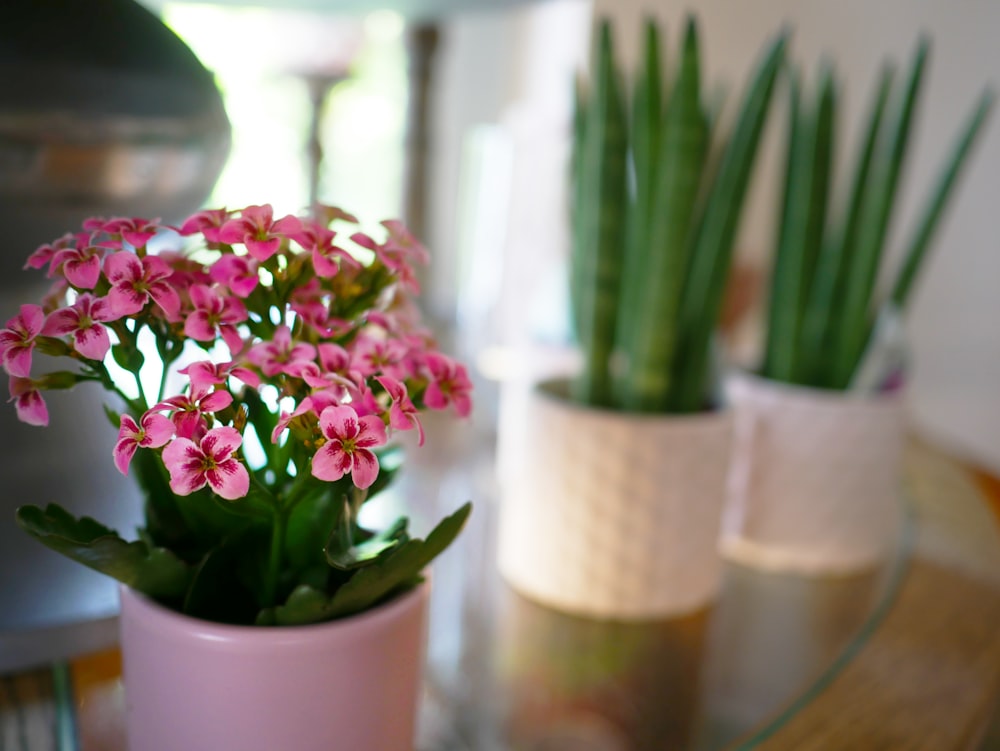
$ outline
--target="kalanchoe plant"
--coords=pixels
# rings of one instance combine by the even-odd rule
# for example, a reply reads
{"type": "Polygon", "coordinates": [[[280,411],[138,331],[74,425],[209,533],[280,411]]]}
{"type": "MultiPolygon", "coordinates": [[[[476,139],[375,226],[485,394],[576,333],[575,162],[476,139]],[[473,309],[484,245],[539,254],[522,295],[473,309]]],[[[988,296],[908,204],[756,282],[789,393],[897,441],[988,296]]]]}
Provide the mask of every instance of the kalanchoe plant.
{"type": "Polygon", "coordinates": [[[583,368],[571,391],[577,402],[639,412],[698,412],[712,407],[716,375],[711,363],[711,349],[741,213],[769,103],[784,55],[785,37],[781,34],[767,49],[748,84],[729,132],[723,135],[715,126],[716,114],[703,91],[697,23],[689,17],[672,79],[662,83],[660,32],[654,21],[647,22],[643,62],[637,76],[627,85],[614,55],[610,21],[599,27],[589,86],[578,88],[573,137],[571,209],[572,246],[570,282],[574,328],[583,354],[583,368]]]}
{"type": "Polygon", "coordinates": [[[876,286],[886,249],[896,196],[905,164],[910,134],[930,44],[921,38],[905,81],[894,85],[892,68],[885,67],[880,76],[847,192],[837,214],[830,210],[838,86],[832,66],[823,67],[812,101],[804,95],[797,70],[791,78],[785,183],[771,281],[766,349],[761,374],[778,381],[831,389],[878,388],[899,381],[898,363],[886,362],[887,373],[873,372],[858,380],[870,345],[882,345],[872,336],[879,318],[887,322],[905,310],[912,287],[959,176],[970,155],[992,103],[992,92],[984,92],[968,117],[905,248],[903,260],[885,296],[876,286]]]}
{"type": "Polygon", "coordinates": [[[120,472],[136,476],[145,494],[145,526],[132,543],[90,518],[75,518],[57,505],[20,507],[18,524],[46,545],[187,614],[221,622],[276,625],[316,622],[360,612],[419,582],[422,570],[458,535],[471,509],[467,503],[421,540],[409,537],[405,517],[381,532],[364,529],[358,520],[362,504],[387,486],[401,463],[400,448],[389,445],[395,431],[415,431],[423,445],[420,414],[428,409],[470,413],[470,383],[463,366],[439,352],[410,299],[418,290],[412,263],[427,261],[427,252],[398,221],[383,221],[378,239],[361,231],[353,215],[322,205],[309,217],[275,217],[269,204],[234,211],[206,209],[174,228],[142,219],[89,219],[80,230],[37,249],[26,265],[49,273],[55,285],[40,305],[27,303],[0,333],[0,360],[10,376],[10,392],[20,419],[36,426],[49,423],[43,392],[93,381],[118,398],[107,411],[119,436],[111,458],[120,472]],[[66,367],[42,374],[32,372],[36,351],[66,367]]]}

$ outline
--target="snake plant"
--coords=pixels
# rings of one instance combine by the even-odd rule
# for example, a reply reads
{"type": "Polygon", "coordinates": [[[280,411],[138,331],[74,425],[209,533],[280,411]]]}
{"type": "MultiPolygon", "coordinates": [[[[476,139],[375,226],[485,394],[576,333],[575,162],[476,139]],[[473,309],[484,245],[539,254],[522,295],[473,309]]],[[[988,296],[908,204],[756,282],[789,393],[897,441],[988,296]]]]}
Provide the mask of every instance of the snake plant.
{"type": "Polygon", "coordinates": [[[645,23],[643,57],[638,73],[627,81],[616,59],[610,21],[599,24],[588,87],[577,87],[571,162],[571,309],[576,336],[583,355],[583,367],[572,388],[573,399],[586,404],[627,411],[685,413],[711,408],[715,377],[711,364],[712,344],[744,199],[773,90],[784,57],[785,36],[776,37],[758,63],[727,135],[720,134],[702,84],[698,29],[695,18],[688,17],[672,78],[662,76],[661,30],[653,20],[645,23]]]}
{"type": "Polygon", "coordinates": [[[831,167],[834,157],[835,125],[839,88],[832,66],[822,67],[811,99],[805,94],[797,71],[791,77],[785,182],[771,281],[765,354],[761,374],[778,381],[838,390],[851,388],[869,346],[881,310],[903,311],[936,229],[991,106],[992,94],[984,91],[968,117],[924,207],[887,296],[879,297],[877,288],[897,192],[905,164],[910,133],[929,50],[929,41],[920,39],[904,82],[894,84],[892,67],[882,68],[841,215],[831,216],[831,167]]]}

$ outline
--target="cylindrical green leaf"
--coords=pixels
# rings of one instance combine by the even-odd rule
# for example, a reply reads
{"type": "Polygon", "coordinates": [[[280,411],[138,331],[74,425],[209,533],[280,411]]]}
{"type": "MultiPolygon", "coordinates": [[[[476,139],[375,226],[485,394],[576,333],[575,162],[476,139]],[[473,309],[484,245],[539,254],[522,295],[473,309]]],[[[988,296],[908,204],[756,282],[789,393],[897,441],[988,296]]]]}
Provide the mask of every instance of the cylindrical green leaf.
{"type": "Polygon", "coordinates": [[[992,92],[986,91],[982,96],[963,130],[927,204],[921,214],[922,220],[909,244],[903,265],[894,284],[891,299],[897,308],[904,309],[908,296],[940,219],[946,207],[956,182],[992,105],[993,97],[992,92]]]}
{"type": "Polygon", "coordinates": [[[835,332],[842,318],[841,306],[847,282],[847,273],[856,248],[861,209],[869,185],[872,159],[893,78],[893,69],[887,65],[882,71],[867,121],[868,125],[864,140],[859,150],[848,204],[841,222],[836,231],[828,230],[818,260],[803,321],[801,340],[802,361],[801,382],[818,387],[832,386],[832,347],[836,337],[835,332]]]}
{"type": "Polygon", "coordinates": [[[615,63],[609,22],[605,21],[600,29],[594,79],[588,103],[580,163],[579,213],[575,230],[578,244],[575,254],[579,320],[577,333],[583,356],[583,370],[574,383],[574,398],[585,403],[607,406],[611,397],[609,365],[613,348],[622,261],[625,196],[626,125],[619,72],[615,63]]]}
{"type": "Polygon", "coordinates": [[[747,188],[776,78],[784,57],[786,38],[783,33],[771,46],[756,70],[752,82],[743,99],[734,129],[722,157],[699,222],[681,306],[680,321],[683,331],[677,357],[678,387],[672,411],[688,412],[702,410],[711,388],[711,375],[709,371],[709,346],[720,315],[723,293],[731,262],[733,246],[747,188]]]}
{"type": "Polygon", "coordinates": [[[633,308],[632,319],[641,322],[628,340],[626,356],[628,374],[621,400],[627,409],[639,411],[664,411],[667,407],[671,376],[670,366],[676,342],[680,303],[687,265],[688,241],[706,148],[706,128],[700,101],[700,71],[697,26],[691,17],[687,24],[678,72],[666,112],[659,156],[656,167],[645,270],[625,304],[633,308]]]}
{"type": "Polygon", "coordinates": [[[871,299],[895,201],[895,195],[906,153],[912,118],[921,83],[929,45],[926,39],[921,39],[912,64],[908,84],[901,100],[896,103],[896,110],[891,129],[881,132],[874,157],[873,183],[866,192],[859,225],[858,247],[851,260],[843,305],[844,315],[835,349],[834,384],[836,388],[846,388],[863,354],[870,333],[872,314],[871,299]]]}

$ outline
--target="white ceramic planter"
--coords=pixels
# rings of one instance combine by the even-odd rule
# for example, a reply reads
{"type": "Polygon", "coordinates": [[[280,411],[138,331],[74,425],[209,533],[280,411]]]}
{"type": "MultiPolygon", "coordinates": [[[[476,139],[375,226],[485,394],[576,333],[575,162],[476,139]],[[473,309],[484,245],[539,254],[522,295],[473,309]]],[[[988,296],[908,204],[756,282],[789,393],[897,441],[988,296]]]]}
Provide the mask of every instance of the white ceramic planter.
{"type": "Polygon", "coordinates": [[[721,545],[726,556],[753,566],[811,574],[847,572],[873,566],[888,555],[901,522],[900,475],[904,437],[904,402],[899,394],[858,395],[793,386],[739,373],[726,385],[735,418],[732,468],[721,545]]]}
{"type": "Polygon", "coordinates": [[[708,603],[717,593],[722,568],[717,545],[730,443],[730,415],[724,412],[685,416],[640,415],[585,408],[534,387],[515,415],[503,415],[498,462],[501,496],[498,550],[499,570],[508,583],[525,596],[564,612],[612,620],[636,620],[669,617],[694,610],[708,603]]]}
{"type": "Polygon", "coordinates": [[[129,748],[138,751],[275,751],[283,748],[298,751],[412,751],[423,664],[429,582],[370,612],[328,623],[297,627],[228,626],[189,618],[167,609],[124,587],[121,591],[121,631],[129,748]]]}

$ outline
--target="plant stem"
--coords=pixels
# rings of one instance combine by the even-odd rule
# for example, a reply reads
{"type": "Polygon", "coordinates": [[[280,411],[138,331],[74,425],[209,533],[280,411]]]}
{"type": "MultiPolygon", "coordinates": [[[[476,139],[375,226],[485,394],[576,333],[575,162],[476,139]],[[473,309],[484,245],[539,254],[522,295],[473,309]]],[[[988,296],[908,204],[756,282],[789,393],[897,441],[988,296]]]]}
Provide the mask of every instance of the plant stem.
{"type": "Polygon", "coordinates": [[[276,507],[274,512],[267,575],[265,582],[265,607],[272,607],[277,606],[278,582],[282,568],[284,553],[284,541],[287,523],[287,514],[284,508],[276,507]]]}

